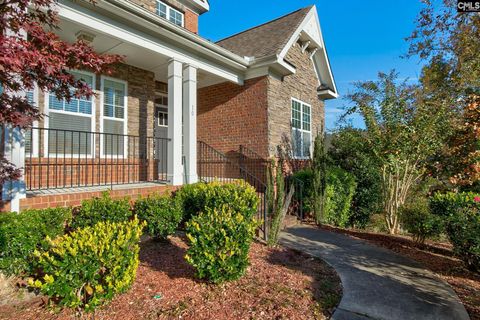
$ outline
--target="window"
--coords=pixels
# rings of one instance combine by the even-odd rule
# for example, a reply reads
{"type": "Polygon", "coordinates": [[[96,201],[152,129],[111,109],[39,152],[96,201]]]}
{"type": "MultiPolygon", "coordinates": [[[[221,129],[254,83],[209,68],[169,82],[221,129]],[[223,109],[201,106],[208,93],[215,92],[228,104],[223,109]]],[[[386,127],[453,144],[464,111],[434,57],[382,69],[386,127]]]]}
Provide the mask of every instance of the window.
{"type": "Polygon", "coordinates": [[[183,26],[184,24],[184,14],[181,12],[171,7],[160,1],[157,1],[156,14],[166,19],[179,26],[183,26]]]}
{"type": "Polygon", "coordinates": [[[102,132],[105,133],[102,140],[103,146],[103,156],[120,157],[125,157],[127,140],[126,136],[127,124],[127,87],[126,82],[118,80],[102,77],[103,105],[102,124],[102,132]]]}
{"type": "MultiPolygon", "coordinates": [[[[91,132],[94,131],[94,110],[93,95],[89,98],[85,97],[73,98],[68,102],[64,99],[60,100],[52,93],[47,93],[48,116],[46,118],[47,133],[45,138],[46,148],[49,154],[62,154],[66,156],[87,155],[91,156],[93,151],[94,138],[91,132]]],[[[90,73],[75,71],[69,72],[78,80],[82,81],[92,88],[94,88],[94,75],[90,73]]]]}
{"type": "Polygon", "coordinates": [[[291,116],[292,138],[292,146],[293,156],[296,158],[310,158],[311,142],[311,106],[298,100],[292,98],[291,103],[291,116]]]}
{"type": "MultiPolygon", "coordinates": [[[[33,129],[27,129],[25,132],[25,151],[29,156],[32,151],[35,153],[31,156],[36,156],[37,150],[32,150],[34,146],[33,147],[33,143],[36,143],[37,139],[36,138],[33,142],[32,140],[32,136],[36,136],[38,135],[38,131],[33,129]]],[[[36,91],[35,89],[33,90],[28,90],[26,93],[26,97],[29,103],[34,106],[37,107],[37,98],[36,91]]],[[[37,127],[39,122],[35,121],[34,121],[32,125],[32,127],[37,127]]]]}
{"type": "MultiPolygon", "coordinates": [[[[83,114],[90,115],[92,114],[92,96],[88,100],[86,97],[72,98],[69,103],[64,99],[58,100],[54,94],[50,92],[49,101],[49,109],[83,114]]],[[[81,80],[86,83],[91,87],[93,86],[93,75],[90,75],[72,71],[71,73],[77,80],[81,80]]]]}
{"type": "Polygon", "coordinates": [[[166,5],[162,3],[157,1],[157,14],[162,17],[165,18],[167,18],[167,7],[166,5]]]}
{"type": "Polygon", "coordinates": [[[168,127],[168,112],[166,111],[158,111],[158,117],[157,115],[158,121],[158,126],[164,127],[168,127]]]}

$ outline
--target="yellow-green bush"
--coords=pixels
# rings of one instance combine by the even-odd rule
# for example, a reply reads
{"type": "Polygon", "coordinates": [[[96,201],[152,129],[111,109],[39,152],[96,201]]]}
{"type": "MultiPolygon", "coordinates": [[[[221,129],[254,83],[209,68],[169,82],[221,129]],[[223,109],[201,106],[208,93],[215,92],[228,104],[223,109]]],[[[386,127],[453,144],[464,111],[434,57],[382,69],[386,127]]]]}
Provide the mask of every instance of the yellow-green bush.
{"type": "Polygon", "coordinates": [[[187,221],[194,216],[208,208],[219,208],[223,205],[227,205],[233,209],[247,216],[253,215],[257,212],[257,208],[259,200],[254,188],[247,183],[239,181],[232,183],[223,183],[215,181],[210,183],[198,183],[184,186],[180,190],[176,192],[175,198],[179,200],[183,210],[183,221],[187,221]]]}
{"type": "Polygon", "coordinates": [[[138,265],[139,241],[145,223],[141,223],[136,217],[132,221],[120,222],[99,222],[91,227],[86,227],[52,240],[48,238],[50,249],[46,251],[35,251],[38,271],[35,277],[29,280],[29,285],[39,288],[41,292],[49,296],[61,306],[72,308],[84,309],[90,311],[110,300],[117,294],[124,292],[130,287],[135,278],[138,265]]]}
{"type": "Polygon", "coordinates": [[[201,279],[206,279],[214,283],[220,283],[226,281],[237,279],[243,275],[249,263],[248,256],[249,249],[254,237],[258,224],[253,215],[248,211],[244,212],[236,210],[231,207],[226,205],[219,207],[209,208],[195,216],[186,224],[187,230],[187,235],[190,245],[186,257],[187,262],[196,268],[197,276],[201,279]]]}
{"type": "Polygon", "coordinates": [[[88,226],[92,226],[101,221],[122,222],[129,220],[133,216],[129,198],[126,198],[115,200],[111,198],[109,192],[104,192],[101,197],[97,197],[83,201],[81,207],[75,208],[71,227],[72,229],[83,228],[88,226]]]}

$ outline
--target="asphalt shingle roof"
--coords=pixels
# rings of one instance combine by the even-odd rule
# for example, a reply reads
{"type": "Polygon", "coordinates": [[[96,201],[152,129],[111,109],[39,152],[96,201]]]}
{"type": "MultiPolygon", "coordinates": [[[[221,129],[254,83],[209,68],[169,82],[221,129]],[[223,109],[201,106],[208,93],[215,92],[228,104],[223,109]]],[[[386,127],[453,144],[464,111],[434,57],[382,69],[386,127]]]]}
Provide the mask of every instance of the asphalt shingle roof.
{"type": "Polygon", "coordinates": [[[284,16],[221,40],[217,42],[217,44],[232,52],[241,56],[245,56],[259,58],[278,54],[284,48],[288,41],[304,19],[312,7],[310,6],[296,11],[284,16]]]}

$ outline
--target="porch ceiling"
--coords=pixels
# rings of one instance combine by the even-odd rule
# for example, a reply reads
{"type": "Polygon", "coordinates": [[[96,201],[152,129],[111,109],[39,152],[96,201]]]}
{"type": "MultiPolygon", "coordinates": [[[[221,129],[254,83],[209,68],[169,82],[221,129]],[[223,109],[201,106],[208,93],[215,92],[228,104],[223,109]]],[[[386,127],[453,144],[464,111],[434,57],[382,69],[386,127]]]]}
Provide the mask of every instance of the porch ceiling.
{"type": "MultiPolygon", "coordinates": [[[[68,42],[72,42],[76,41],[78,31],[86,32],[95,36],[91,44],[97,53],[108,54],[117,54],[125,57],[125,63],[142,69],[154,72],[157,81],[167,82],[168,78],[168,63],[171,58],[153,51],[123,41],[102,33],[98,31],[70,21],[62,20],[59,25],[60,29],[54,31],[61,39],[68,42]]],[[[227,81],[225,79],[199,68],[197,82],[199,88],[204,87],[227,81]]]]}

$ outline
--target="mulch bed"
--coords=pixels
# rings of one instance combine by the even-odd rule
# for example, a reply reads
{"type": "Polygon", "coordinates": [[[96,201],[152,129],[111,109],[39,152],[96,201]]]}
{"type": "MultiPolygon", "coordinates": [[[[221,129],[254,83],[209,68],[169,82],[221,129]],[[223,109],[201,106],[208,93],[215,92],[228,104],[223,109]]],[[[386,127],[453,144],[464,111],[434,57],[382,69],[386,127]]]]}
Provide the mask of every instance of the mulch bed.
{"type": "MultiPolygon", "coordinates": [[[[216,286],[197,280],[194,276],[194,270],[185,262],[184,257],[187,247],[185,241],[179,237],[173,237],[167,242],[148,241],[141,244],[140,262],[135,283],[130,291],[117,297],[108,305],[96,311],[95,319],[249,319],[324,319],[330,316],[341,297],[341,284],[336,272],[322,261],[292,250],[282,248],[270,249],[259,243],[253,243],[250,254],[251,264],[245,276],[236,281],[216,286]]],[[[76,316],[71,310],[64,310],[56,314],[37,300],[15,305],[0,306],[0,319],[71,319],[76,316]]],[[[85,315],[80,318],[91,319],[91,315],[85,315]]]]}
{"type": "Polygon", "coordinates": [[[346,234],[355,238],[359,238],[388,249],[408,257],[421,263],[428,269],[435,273],[438,277],[449,283],[461,300],[470,316],[472,320],[480,320],[480,274],[472,272],[465,268],[461,260],[455,258],[450,243],[440,243],[429,241],[424,245],[416,243],[409,238],[404,236],[397,236],[385,234],[370,233],[362,230],[348,230],[327,226],[322,226],[324,229],[340,233],[346,234]]]}

